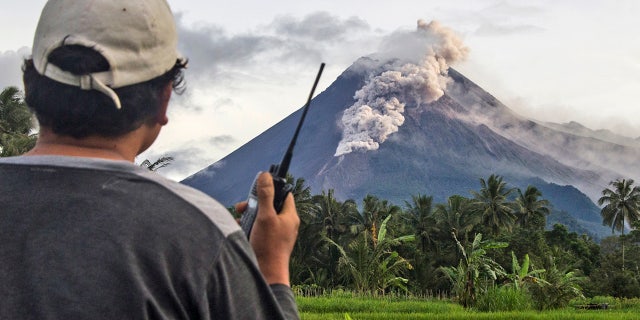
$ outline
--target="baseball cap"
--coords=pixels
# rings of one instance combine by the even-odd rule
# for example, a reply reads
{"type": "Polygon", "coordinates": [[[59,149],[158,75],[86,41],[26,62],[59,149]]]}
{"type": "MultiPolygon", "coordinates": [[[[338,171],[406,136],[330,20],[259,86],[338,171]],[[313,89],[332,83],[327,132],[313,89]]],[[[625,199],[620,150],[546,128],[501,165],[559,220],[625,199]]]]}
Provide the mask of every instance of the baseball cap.
{"type": "Polygon", "coordinates": [[[177,60],[184,60],[177,48],[177,33],[171,9],[165,0],[49,0],[44,7],[39,20],[34,39],[32,59],[38,73],[58,82],[79,87],[85,90],[96,90],[109,96],[119,110],[121,106],[119,98],[113,89],[148,81],[165,73],[173,67],[177,60]],[[48,61],[49,54],[54,50],[65,45],[78,45],[87,47],[97,51],[108,61],[111,67],[108,71],[79,75],[64,71],[48,61]]]}

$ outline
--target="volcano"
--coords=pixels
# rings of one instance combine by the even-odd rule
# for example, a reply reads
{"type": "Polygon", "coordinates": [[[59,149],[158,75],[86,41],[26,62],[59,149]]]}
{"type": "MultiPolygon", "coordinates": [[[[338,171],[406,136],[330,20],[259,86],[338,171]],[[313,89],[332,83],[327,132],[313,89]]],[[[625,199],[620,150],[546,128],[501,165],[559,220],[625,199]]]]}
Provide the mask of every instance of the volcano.
{"type": "MultiPolygon", "coordinates": [[[[375,150],[359,150],[336,156],[336,149],[343,138],[342,115],[354,102],[354,93],[374,75],[381,73],[384,64],[369,58],[361,58],[337,78],[328,88],[313,99],[296,145],[289,172],[296,178],[304,178],[314,195],[333,188],[335,197],[340,200],[352,199],[358,201],[370,194],[399,205],[419,194],[434,196],[435,203],[443,203],[450,195],[470,196],[470,191],[480,189],[479,179],[498,173],[512,187],[524,189],[529,185],[535,185],[553,205],[555,210],[569,214],[582,229],[596,235],[609,235],[610,229],[602,227],[599,209],[594,202],[610,181],[619,178],[632,178],[640,173],[637,161],[640,155],[639,144],[620,144],[597,138],[597,133],[580,126],[580,133],[568,126],[540,123],[520,116],[454,69],[449,67],[448,76],[451,80],[443,96],[432,102],[406,106],[403,124],[375,150]]],[[[227,206],[246,199],[252,180],[257,172],[267,170],[269,165],[280,162],[300,118],[301,108],[227,156],[182,181],[212,196],[227,206]]]]}

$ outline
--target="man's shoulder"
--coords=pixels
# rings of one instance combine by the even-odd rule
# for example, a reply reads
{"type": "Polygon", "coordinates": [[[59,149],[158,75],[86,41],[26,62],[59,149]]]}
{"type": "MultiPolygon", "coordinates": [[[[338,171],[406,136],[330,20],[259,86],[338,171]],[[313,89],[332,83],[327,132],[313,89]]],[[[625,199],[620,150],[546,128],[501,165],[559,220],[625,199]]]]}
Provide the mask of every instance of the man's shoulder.
{"type": "Polygon", "coordinates": [[[102,191],[101,197],[95,201],[102,202],[113,201],[117,198],[121,199],[129,199],[131,205],[139,204],[139,211],[171,211],[189,220],[194,219],[206,223],[205,219],[212,223],[226,236],[239,230],[239,226],[224,206],[214,199],[201,191],[166,178],[156,173],[140,167],[126,161],[116,161],[100,159],[59,156],[24,156],[0,159],[0,167],[13,166],[7,171],[19,175],[17,168],[22,168],[24,172],[29,172],[32,178],[39,179],[43,178],[61,180],[55,188],[72,189],[85,186],[87,192],[91,192],[90,185],[97,185],[102,191]]]}

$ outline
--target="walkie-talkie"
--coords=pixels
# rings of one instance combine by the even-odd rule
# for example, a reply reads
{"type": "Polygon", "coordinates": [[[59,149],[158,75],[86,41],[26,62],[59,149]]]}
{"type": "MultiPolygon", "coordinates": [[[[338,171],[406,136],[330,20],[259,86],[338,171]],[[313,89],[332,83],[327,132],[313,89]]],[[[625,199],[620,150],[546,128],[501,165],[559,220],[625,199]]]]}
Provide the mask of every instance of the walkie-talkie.
{"type": "MultiPolygon", "coordinates": [[[[321,63],[319,70],[306,103],[303,109],[302,115],[288,148],[286,151],[280,164],[271,164],[269,171],[272,176],[275,189],[273,208],[279,213],[282,209],[286,197],[292,190],[294,186],[286,183],[286,176],[288,171],[294,148],[298,135],[307,113],[311,100],[324,68],[325,64],[321,63]]],[[[247,201],[248,205],[247,209],[242,215],[240,223],[242,229],[249,238],[254,223],[257,215],[258,208],[257,185],[257,181],[260,171],[256,176],[252,184],[247,201]]]]}

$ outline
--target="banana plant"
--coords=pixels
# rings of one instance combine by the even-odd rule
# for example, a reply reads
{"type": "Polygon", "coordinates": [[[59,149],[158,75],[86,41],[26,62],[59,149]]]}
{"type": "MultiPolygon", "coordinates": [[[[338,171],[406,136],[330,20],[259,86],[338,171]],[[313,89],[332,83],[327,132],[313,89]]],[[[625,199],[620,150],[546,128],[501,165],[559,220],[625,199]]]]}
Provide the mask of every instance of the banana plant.
{"type": "Polygon", "coordinates": [[[465,248],[457,238],[455,232],[451,233],[463,257],[460,261],[457,267],[441,267],[440,269],[449,279],[453,286],[453,291],[460,303],[465,307],[472,307],[476,301],[477,292],[486,290],[487,281],[494,281],[500,276],[506,275],[504,269],[495,261],[491,257],[487,256],[487,250],[503,248],[508,246],[507,242],[482,241],[482,233],[476,234],[470,248],[465,248]],[[483,284],[482,279],[486,279],[483,284]]]}
{"type": "Polygon", "coordinates": [[[511,250],[512,262],[512,273],[506,275],[512,282],[513,286],[518,290],[524,287],[528,283],[545,283],[546,281],[537,276],[547,271],[544,269],[540,269],[530,270],[530,260],[528,254],[525,254],[521,266],[519,263],[515,253],[511,250]]]}

